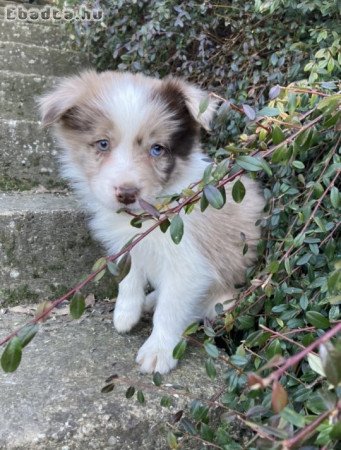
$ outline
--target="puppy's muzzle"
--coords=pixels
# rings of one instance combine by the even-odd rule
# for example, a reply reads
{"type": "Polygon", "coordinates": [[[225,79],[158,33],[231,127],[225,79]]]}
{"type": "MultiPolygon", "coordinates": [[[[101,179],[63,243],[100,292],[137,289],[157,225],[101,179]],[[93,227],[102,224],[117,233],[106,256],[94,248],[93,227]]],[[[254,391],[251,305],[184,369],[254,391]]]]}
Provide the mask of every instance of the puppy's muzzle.
{"type": "Polygon", "coordinates": [[[120,203],[127,205],[134,203],[136,200],[140,191],[138,188],[129,186],[121,186],[119,187],[115,187],[115,195],[117,199],[120,203]]]}

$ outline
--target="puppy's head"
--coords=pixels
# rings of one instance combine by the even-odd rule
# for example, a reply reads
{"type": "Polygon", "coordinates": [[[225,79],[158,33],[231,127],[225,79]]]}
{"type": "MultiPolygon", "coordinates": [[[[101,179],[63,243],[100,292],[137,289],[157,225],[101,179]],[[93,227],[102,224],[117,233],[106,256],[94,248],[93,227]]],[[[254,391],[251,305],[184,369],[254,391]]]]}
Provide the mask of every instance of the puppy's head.
{"type": "Polygon", "coordinates": [[[98,73],[92,71],[73,77],[64,79],[54,90],[39,100],[43,126],[54,126],[55,133],[63,149],[64,174],[73,181],[85,182],[99,202],[112,209],[118,209],[125,205],[134,210],[138,205],[137,200],[139,196],[152,203],[169,186],[176,184],[186,170],[186,162],[192,153],[200,151],[199,138],[200,127],[208,128],[217,104],[209,98],[209,104],[204,113],[199,114],[199,104],[209,95],[194,86],[179,79],[169,78],[161,81],[156,79],[130,73],[108,72],[98,73]]]}

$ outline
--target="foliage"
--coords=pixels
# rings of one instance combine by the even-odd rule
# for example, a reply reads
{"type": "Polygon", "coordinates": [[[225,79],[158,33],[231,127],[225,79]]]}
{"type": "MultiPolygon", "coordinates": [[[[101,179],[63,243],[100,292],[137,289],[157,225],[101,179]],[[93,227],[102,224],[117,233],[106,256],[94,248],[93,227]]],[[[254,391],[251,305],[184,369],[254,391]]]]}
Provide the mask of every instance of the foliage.
{"type": "MultiPolygon", "coordinates": [[[[240,449],[295,448],[304,443],[311,448],[331,448],[340,439],[341,377],[340,304],[341,300],[340,225],[341,199],[339,184],[341,165],[340,147],[341,107],[340,83],[336,80],[340,70],[339,12],[337,2],[331,0],[217,1],[213,3],[188,1],[105,0],[99,4],[105,13],[104,21],[99,23],[78,22],[71,25],[74,45],[82,47],[99,69],[110,68],[128,69],[162,76],[169,73],[179,74],[212,89],[221,102],[211,136],[206,138],[208,150],[213,159],[200,183],[169,199],[178,201],[177,207],[157,211],[153,205],[140,205],[146,213],[132,219],[132,226],[140,227],[142,221],[151,220],[149,232],[158,227],[178,244],[186,230],[178,212],[183,208],[190,214],[195,203],[200,202],[200,209],[223,207],[225,202],[223,185],[237,179],[232,194],[236,202],[243,203],[245,188],[239,176],[244,171],[261,181],[267,206],[261,225],[265,232],[258,246],[259,262],[248,270],[246,287],[241,290],[234,310],[223,313],[223,305],[217,306],[218,318],[214,323],[191,324],[174,350],[173,356],[181,360],[192,342],[201,345],[208,380],[221,380],[221,390],[209,402],[193,399],[188,410],[177,413],[166,440],[170,448],[184,448],[192,442],[199,448],[240,449]],[[235,438],[233,429],[235,422],[244,432],[235,438]]],[[[53,306],[71,296],[71,314],[77,319],[84,310],[84,300],[78,292],[90,279],[98,282],[107,270],[120,280],[129,272],[130,256],[123,257],[117,265],[114,261],[137,244],[147,233],[142,234],[117,255],[97,261],[90,276],[62,298],[42,308],[31,327],[46,317],[53,306]]],[[[36,328],[25,328],[19,333],[15,332],[1,343],[9,341],[1,360],[3,370],[13,371],[20,362],[22,349],[35,334],[36,328]]],[[[147,400],[148,384],[115,375],[108,380],[102,392],[111,392],[120,380],[128,385],[126,398],[136,398],[143,405],[147,400]]],[[[155,373],[150,387],[167,390],[160,375],[155,373]]],[[[171,392],[161,398],[160,405],[166,408],[172,404],[171,392]]],[[[241,252],[248,253],[248,241],[241,234],[241,252]]],[[[201,114],[207,105],[201,104],[201,114]]]]}

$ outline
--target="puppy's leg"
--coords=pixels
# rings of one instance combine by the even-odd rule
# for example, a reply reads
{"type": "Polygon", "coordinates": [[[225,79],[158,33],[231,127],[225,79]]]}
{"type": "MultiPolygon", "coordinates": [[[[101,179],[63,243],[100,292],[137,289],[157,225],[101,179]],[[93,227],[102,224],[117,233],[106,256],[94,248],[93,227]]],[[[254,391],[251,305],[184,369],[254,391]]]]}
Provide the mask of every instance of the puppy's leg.
{"type": "Polygon", "coordinates": [[[133,262],[129,273],[122,281],[119,285],[119,293],[116,302],[113,319],[115,328],[119,333],[124,333],[129,331],[136,325],[140,318],[142,313],[143,304],[145,300],[145,294],[144,287],[146,283],[144,272],[133,262]]]}
{"type": "Polygon", "coordinates": [[[158,294],[157,290],[155,290],[146,295],[146,297],[143,306],[143,311],[148,313],[152,313],[155,310],[157,301],[158,294]]]}
{"type": "Polygon", "coordinates": [[[158,292],[158,298],[153,320],[154,325],[152,333],[139,351],[136,360],[141,366],[141,372],[145,372],[149,373],[154,372],[167,373],[176,366],[177,362],[172,355],[173,349],[180,340],[183,332],[189,324],[201,318],[204,311],[198,311],[198,300],[207,290],[207,282],[204,277],[201,278],[192,274],[188,278],[179,267],[177,275],[168,276],[163,280],[158,292]],[[183,273],[183,277],[179,274],[183,273]]]}

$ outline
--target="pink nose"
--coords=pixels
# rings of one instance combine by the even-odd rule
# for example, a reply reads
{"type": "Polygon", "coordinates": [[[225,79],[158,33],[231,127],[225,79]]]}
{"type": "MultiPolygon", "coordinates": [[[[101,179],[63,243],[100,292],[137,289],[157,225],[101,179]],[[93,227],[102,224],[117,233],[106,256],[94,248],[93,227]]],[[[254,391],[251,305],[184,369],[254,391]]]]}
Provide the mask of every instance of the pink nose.
{"type": "Polygon", "coordinates": [[[139,193],[139,189],[135,187],[127,186],[122,186],[115,188],[115,193],[116,197],[119,202],[124,204],[127,205],[134,203],[139,193]]]}

